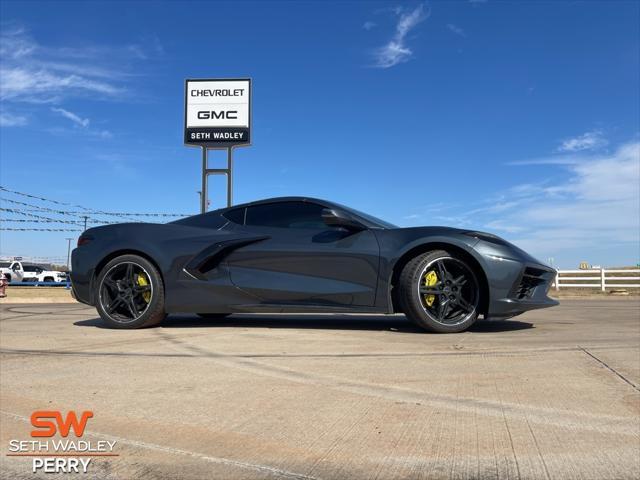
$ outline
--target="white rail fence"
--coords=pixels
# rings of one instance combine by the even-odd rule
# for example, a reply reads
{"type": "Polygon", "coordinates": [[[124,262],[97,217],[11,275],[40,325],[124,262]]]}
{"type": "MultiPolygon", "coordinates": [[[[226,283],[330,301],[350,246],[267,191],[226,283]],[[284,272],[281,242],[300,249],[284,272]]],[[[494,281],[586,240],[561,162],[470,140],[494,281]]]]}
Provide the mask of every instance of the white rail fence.
{"type": "Polygon", "coordinates": [[[552,287],[558,290],[561,288],[598,288],[602,291],[609,289],[640,288],[640,269],[602,269],[570,270],[558,270],[552,287]]]}

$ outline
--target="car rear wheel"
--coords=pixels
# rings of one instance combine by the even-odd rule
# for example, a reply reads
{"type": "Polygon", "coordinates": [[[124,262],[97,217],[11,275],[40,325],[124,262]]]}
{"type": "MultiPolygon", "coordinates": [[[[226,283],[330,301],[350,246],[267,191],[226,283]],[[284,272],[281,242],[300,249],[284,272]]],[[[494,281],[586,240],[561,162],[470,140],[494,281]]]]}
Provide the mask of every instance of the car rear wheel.
{"type": "Polygon", "coordinates": [[[166,315],[164,308],[164,288],[161,276],[155,266],[144,258],[134,255],[124,255],[111,260],[101,271],[97,279],[96,306],[98,313],[108,326],[112,328],[131,329],[148,327],[156,325],[162,321],[166,315]]]}
{"type": "Polygon", "coordinates": [[[479,314],[480,296],[480,285],[472,267],[456,255],[443,250],[437,250],[420,255],[408,262],[399,277],[399,299],[401,308],[407,317],[415,323],[428,330],[441,333],[452,333],[464,331],[475,322],[479,314]]]}

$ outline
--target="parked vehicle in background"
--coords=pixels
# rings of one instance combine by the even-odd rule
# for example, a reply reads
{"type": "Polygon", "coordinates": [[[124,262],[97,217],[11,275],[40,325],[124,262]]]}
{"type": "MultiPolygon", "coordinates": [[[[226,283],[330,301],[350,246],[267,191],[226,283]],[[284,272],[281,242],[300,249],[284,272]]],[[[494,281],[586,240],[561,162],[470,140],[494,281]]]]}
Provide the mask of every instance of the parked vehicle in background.
{"type": "Polygon", "coordinates": [[[24,271],[21,261],[6,261],[0,262],[0,272],[4,274],[6,278],[9,283],[13,283],[22,282],[24,275],[24,271]]]}
{"type": "Polygon", "coordinates": [[[67,278],[66,273],[59,271],[51,270],[47,270],[38,265],[23,265],[24,273],[23,282],[56,282],[58,283],[65,282],[67,278]]]}

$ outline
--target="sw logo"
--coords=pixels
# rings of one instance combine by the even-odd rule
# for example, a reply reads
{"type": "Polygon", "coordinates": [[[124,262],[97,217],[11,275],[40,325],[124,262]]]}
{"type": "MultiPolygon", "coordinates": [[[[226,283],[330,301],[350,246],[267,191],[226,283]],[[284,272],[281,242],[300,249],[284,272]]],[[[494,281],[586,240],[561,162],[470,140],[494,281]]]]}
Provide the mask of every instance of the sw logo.
{"type": "Polygon", "coordinates": [[[37,429],[31,431],[31,437],[51,437],[58,433],[63,437],[67,438],[72,428],[76,437],[82,437],[87,423],[88,419],[93,417],[93,411],[83,411],[79,420],[74,411],[69,411],[64,420],[60,411],[34,411],[31,416],[31,425],[37,429]]]}

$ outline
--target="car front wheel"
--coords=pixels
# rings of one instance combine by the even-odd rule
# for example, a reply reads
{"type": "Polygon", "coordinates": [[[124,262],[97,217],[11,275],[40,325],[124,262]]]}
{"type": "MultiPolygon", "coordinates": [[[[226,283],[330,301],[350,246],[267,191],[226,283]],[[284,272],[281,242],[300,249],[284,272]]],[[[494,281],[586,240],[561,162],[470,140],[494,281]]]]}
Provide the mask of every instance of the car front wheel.
{"type": "Polygon", "coordinates": [[[101,271],[96,282],[97,288],[95,294],[97,311],[106,324],[111,328],[130,329],[149,327],[159,324],[166,316],[164,309],[164,288],[161,276],[155,266],[146,259],[136,255],[125,255],[112,259],[101,271]]]}
{"type": "Polygon", "coordinates": [[[441,333],[452,333],[464,331],[475,322],[479,314],[480,296],[480,285],[472,267],[463,259],[452,253],[442,250],[438,250],[425,253],[414,258],[404,267],[399,279],[399,299],[401,308],[407,317],[415,323],[428,330],[441,333]]]}

